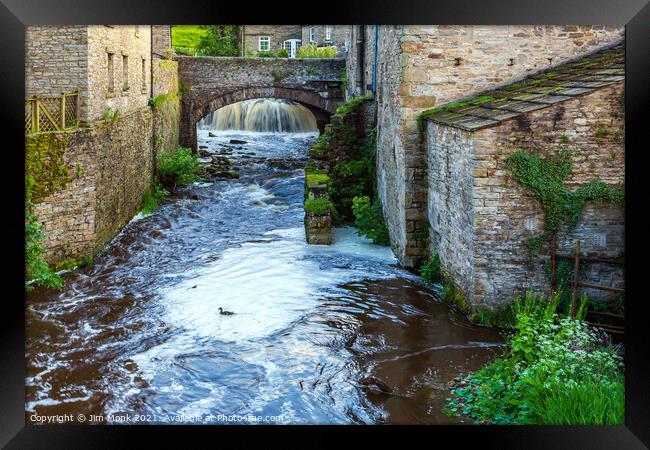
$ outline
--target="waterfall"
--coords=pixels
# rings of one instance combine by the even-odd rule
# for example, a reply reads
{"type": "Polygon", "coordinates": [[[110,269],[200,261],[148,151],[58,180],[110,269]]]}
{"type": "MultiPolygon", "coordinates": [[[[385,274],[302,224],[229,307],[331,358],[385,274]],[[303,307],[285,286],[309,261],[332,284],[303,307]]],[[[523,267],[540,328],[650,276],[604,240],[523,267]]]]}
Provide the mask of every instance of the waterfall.
{"type": "Polygon", "coordinates": [[[309,109],[298,103],[289,100],[261,98],[261,99],[247,100],[229,105],[210,113],[199,122],[198,128],[206,130],[240,130],[262,132],[308,132],[317,131],[317,125],[314,116],[309,109]]]}

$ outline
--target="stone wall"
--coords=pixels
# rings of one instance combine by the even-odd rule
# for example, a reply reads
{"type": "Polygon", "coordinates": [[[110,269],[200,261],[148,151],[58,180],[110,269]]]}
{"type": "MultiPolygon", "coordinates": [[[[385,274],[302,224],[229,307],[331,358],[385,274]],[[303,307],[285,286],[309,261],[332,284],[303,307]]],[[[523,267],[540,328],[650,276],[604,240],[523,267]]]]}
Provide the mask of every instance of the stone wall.
{"type": "Polygon", "coordinates": [[[81,117],[87,117],[87,101],[88,79],[87,75],[88,65],[88,41],[87,26],[76,25],[76,26],[26,26],[25,70],[26,96],[54,97],[66,93],[78,91],[82,93],[80,105],[81,117]]]}
{"type": "Polygon", "coordinates": [[[65,164],[70,169],[71,181],[65,188],[41,200],[35,207],[35,213],[45,228],[44,257],[50,264],[66,260],[76,260],[96,252],[113,237],[115,233],[129,221],[141,206],[144,192],[151,187],[153,172],[153,157],[151,141],[152,131],[152,114],[149,108],[144,108],[121,117],[115,124],[101,122],[90,128],[84,128],[66,134],[69,139],[64,157],[65,164]]]}
{"type": "MultiPolygon", "coordinates": [[[[422,141],[417,124],[417,117],[424,110],[507,83],[622,40],[623,28],[592,26],[410,26],[380,26],[378,52],[378,163],[384,166],[384,174],[380,173],[380,189],[391,236],[399,261],[406,266],[413,266],[426,256],[426,240],[422,240],[420,230],[426,226],[427,214],[427,191],[424,181],[426,168],[422,141]]],[[[372,40],[366,40],[365,54],[372,52],[372,40]]]]}
{"type": "Polygon", "coordinates": [[[301,32],[300,25],[245,25],[245,50],[255,52],[259,51],[259,36],[270,36],[270,51],[277,53],[282,47],[283,41],[290,39],[301,39],[301,32]]]}
{"type": "Polygon", "coordinates": [[[427,129],[426,141],[427,155],[427,164],[429,243],[430,253],[439,255],[442,267],[452,278],[460,290],[467,296],[472,291],[474,283],[474,251],[475,231],[474,226],[475,208],[473,208],[473,180],[475,143],[471,132],[430,123],[427,129]]]}
{"type": "Polygon", "coordinates": [[[100,120],[105,110],[109,107],[119,111],[122,115],[146,106],[151,94],[151,35],[150,26],[122,26],[93,25],[88,27],[88,83],[87,102],[88,108],[84,121],[91,122],[100,120]],[[109,90],[109,54],[113,54],[113,90],[109,90]],[[124,77],[124,56],[127,56],[128,77],[124,77]],[[128,85],[125,85],[125,79],[128,79],[128,85]]]}
{"type": "Polygon", "coordinates": [[[178,89],[178,62],[164,59],[153,59],[152,94],[156,102],[153,114],[153,137],[154,153],[161,151],[171,151],[176,149],[179,144],[180,100],[178,89]]]}
{"type": "Polygon", "coordinates": [[[374,58],[374,26],[362,25],[352,26],[346,69],[348,81],[346,92],[346,98],[363,95],[370,93],[373,76],[374,58]],[[361,58],[363,61],[359,65],[361,58]]]}
{"type": "Polygon", "coordinates": [[[95,241],[97,246],[101,246],[108,242],[137,212],[142,204],[144,193],[151,188],[153,181],[152,121],[151,109],[147,107],[122,116],[115,124],[102,124],[94,127],[97,166],[96,185],[96,208],[95,241]]]}
{"type": "Polygon", "coordinates": [[[255,98],[282,98],[297,101],[312,109],[320,110],[324,114],[328,115],[334,112],[343,98],[341,83],[342,70],[345,66],[345,59],[306,59],[215,57],[188,57],[182,56],[177,58],[179,63],[179,82],[183,89],[181,104],[181,119],[180,142],[185,147],[196,148],[196,123],[210,112],[232,103],[255,98]]]}
{"type": "Polygon", "coordinates": [[[172,38],[171,25],[151,25],[151,53],[153,59],[165,58],[169,54],[171,54],[172,48],[172,38]]]}
{"type": "MultiPolygon", "coordinates": [[[[599,180],[611,185],[624,183],[624,145],[622,139],[624,126],[623,99],[624,84],[620,82],[588,94],[528,113],[490,128],[467,132],[431,122],[427,123],[428,180],[428,219],[430,223],[430,252],[439,252],[443,267],[452,272],[471,306],[494,309],[504,302],[511,301],[514,294],[528,288],[547,293],[549,286],[543,269],[547,256],[534,256],[530,265],[526,239],[543,232],[544,215],[539,204],[506,172],[505,163],[508,156],[518,150],[532,151],[545,155],[554,155],[564,148],[572,153],[573,170],[567,182],[568,189],[572,190],[591,181],[599,180]],[[474,230],[468,234],[468,222],[474,230]]],[[[580,240],[583,255],[621,257],[624,250],[624,213],[619,207],[588,204],[578,225],[574,230],[562,229],[558,235],[558,254],[573,255],[576,241],[580,240]],[[598,246],[594,240],[594,234],[605,234],[606,245],[598,246]]],[[[624,276],[622,270],[599,264],[584,264],[583,280],[601,284],[622,287],[624,276]]],[[[588,290],[592,298],[604,299],[612,296],[601,291],[588,290]]]]}

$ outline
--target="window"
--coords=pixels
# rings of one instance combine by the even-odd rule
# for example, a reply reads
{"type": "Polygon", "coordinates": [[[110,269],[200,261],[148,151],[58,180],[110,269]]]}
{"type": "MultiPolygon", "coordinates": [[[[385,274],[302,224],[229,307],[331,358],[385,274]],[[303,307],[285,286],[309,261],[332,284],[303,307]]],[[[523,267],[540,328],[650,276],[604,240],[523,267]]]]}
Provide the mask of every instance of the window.
{"type": "Polygon", "coordinates": [[[123,91],[127,91],[129,88],[129,79],[128,62],[128,58],[127,54],[122,56],[123,80],[123,85],[122,87],[123,91]]]}
{"type": "Polygon", "coordinates": [[[108,92],[113,92],[115,91],[114,74],[114,54],[112,53],[108,53],[108,92]]]}
{"type": "Polygon", "coordinates": [[[310,44],[314,43],[315,39],[315,29],[312,25],[309,29],[309,42],[310,44]]]}
{"type": "Polygon", "coordinates": [[[325,40],[327,41],[331,41],[332,27],[331,25],[327,25],[325,28],[325,40]]]}
{"type": "Polygon", "coordinates": [[[147,88],[146,73],[146,59],[142,57],[141,62],[141,89],[143,93],[146,93],[147,88]]]}
{"type": "Polygon", "coordinates": [[[258,50],[261,51],[270,51],[270,37],[268,36],[260,36],[259,39],[259,46],[258,50]]]}

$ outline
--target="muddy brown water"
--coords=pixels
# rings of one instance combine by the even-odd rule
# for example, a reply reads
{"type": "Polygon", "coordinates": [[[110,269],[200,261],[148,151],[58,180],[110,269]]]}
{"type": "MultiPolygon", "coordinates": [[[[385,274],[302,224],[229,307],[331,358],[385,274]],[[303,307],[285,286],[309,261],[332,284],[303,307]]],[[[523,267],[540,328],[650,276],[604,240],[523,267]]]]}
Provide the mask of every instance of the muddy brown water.
{"type": "Polygon", "coordinates": [[[194,185],[168,200],[155,215],[135,219],[120,232],[91,266],[66,273],[64,291],[40,290],[28,296],[26,308],[27,388],[26,415],[94,414],[103,418],[85,423],[134,423],[134,419],[156,423],[248,423],[252,415],[270,423],[321,424],[364,423],[436,424],[461,422],[442,413],[448,382],[460,373],[477,370],[502,350],[502,339],[495,330],[473,325],[438,299],[436,292],[409,272],[400,268],[389,248],[373,245],[350,228],[337,228],[333,246],[307,246],[304,240],[302,201],[304,173],[301,168],[316,134],[220,133],[212,139],[201,129],[198,142],[216,154],[228,154],[241,171],[241,179],[194,185]],[[248,141],[241,149],[228,145],[230,138],[248,141]],[[265,164],[266,159],[287,161],[278,168],[265,164]],[[219,315],[218,308],[234,312],[232,316],[219,315]]]}

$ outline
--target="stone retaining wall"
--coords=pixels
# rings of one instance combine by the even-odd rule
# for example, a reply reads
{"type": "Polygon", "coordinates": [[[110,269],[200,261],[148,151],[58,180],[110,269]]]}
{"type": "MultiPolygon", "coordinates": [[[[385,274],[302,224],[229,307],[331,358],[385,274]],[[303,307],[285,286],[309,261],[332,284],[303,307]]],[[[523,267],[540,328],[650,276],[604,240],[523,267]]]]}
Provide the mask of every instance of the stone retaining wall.
{"type": "MultiPolygon", "coordinates": [[[[426,133],[428,164],[428,220],[430,224],[430,252],[439,254],[443,268],[448,270],[472,307],[496,308],[527,288],[547,294],[550,285],[544,273],[544,264],[548,259],[548,247],[529,262],[528,238],[543,233],[544,215],[539,203],[509,175],[505,167],[506,158],[517,150],[531,151],[543,155],[554,155],[564,148],[572,154],[572,172],[567,181],[568,190],[573,190],[591,181],[599,180],[611,185],[623,184],[625,159],[623,137],[624,124],[623,99],[623,81],[588,94],[528,113],[495,126],[470,132],[428,121],[426,133]]],[[[558,235],[558,254],[573,255],[576,242],[580,241],[583,255],[606,257],[624,256],[624,213],[619,207],[588,204],[575,230],[561,229],[558,235]],[[596,237],[605,237],[605,245],[599,245],[596,237]]],[[[624,276],[622,269],[611,266],[584,263],[583,281],[623,288],[624,276]]],[[[602,291],[587,290],[591,298],[606,299],[613,296],[602,291]]]]}
{"type": "Polygon", "coordinates": [[[152,127],[152,111],[147,107],[121,117],[114,123],[97,123],[91,128],[87,128],[68,133],[68,143],[64,158],[66,166],[70,169],[71,181],[65,188],[41,200],[35,207],[35,213],[45,228],[44,257],[50,264],[69,259],[76,260],[100,250],[137,212],[142,202],[144,193],[151,187],[153,174],[152,127]]]}

